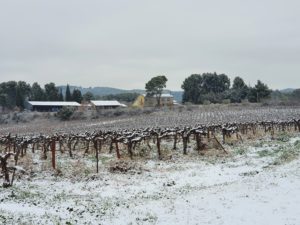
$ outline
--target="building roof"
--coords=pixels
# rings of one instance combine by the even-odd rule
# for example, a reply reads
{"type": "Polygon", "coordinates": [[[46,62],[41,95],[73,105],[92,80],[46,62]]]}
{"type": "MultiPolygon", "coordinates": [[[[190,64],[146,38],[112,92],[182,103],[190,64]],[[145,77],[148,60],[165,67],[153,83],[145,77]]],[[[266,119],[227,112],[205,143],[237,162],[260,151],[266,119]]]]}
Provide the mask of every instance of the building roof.
{"type": "Polygon", "coordinates": [[[175,100],[173,100],[173,104],[176,105],[181,105],[175,100]]]}
{"type": "MultiPolygon", "coordinates": [[[[168,93],[163,93],[161,96],[161,98],[173,98],[174,96],[168,93]]],[[[146,97],[146,94],[144,94],[142,95],[146,97]]],[[[155,95],[151,97],[156,97],[156,95],[155,95]]]]}
{"type": "Polygon", "coordinates": [[[92,104],[96,106],[118,106],[127,107],[126,105],[122,104],[119,102],[115,100],[101,100],[97,101],[91,101],[92,104]]]}
{"type": "Polygon", "coordinates": [[[28,101],[29,104],[33,106],[80,106],[80,104],[76,102],[71,102],[55,101],[28,101]]]}
{"type": "Polygon", "coordinates": [[[170,94],[162,94],[161,97],[165,97],[172,98],[174,96],[170,94]]]}

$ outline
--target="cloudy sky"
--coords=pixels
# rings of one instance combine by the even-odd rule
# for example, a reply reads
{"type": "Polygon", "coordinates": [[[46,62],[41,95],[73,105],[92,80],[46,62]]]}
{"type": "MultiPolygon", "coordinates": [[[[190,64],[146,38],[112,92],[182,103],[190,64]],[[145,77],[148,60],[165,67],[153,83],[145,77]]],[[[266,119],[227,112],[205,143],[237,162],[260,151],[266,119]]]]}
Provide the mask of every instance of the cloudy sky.
{"type": "Polygon", "coordinates": [[[86,87],[105,86],[129,89],[142,88],[151,77],[162,74],[168,77],[168,89],[179,90],[184,79],[192,73],[214,72],[226,74],[230,77],[241,76],[248,84],[254,84],[258,78],[269,84],[270,88],[279,89],[289,87],[300,87],[300,0],[209,0],[86,0],[0,0],[0,82],[11,80],[24,80],[31,83],[36,81],[42,84],[52,81],[59,85],[67,83],[86,87]]]}

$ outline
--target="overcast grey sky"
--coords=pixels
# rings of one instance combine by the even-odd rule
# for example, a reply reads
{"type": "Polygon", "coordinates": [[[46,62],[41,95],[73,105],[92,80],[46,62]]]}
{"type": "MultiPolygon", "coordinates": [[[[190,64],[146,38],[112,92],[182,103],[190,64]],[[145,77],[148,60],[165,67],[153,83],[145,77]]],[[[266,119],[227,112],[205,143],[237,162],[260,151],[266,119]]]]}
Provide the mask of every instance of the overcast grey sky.
{"type": "Polygon", "coordinates": [[[11,80],[24,80],[31,83],[36,81],[42,84],[53,81],[58,85],[69,83],[73,85],[90,86],[108,86],[127,89],[144,88],[145,83],[153,76],[163,74],[168,77],[167,87],[178,91],[184,79],[193,73],[213,72],[226,73],[229,77],[242,76],[247,83],[254,84],[258,78],[273,88],[300,87],[300,0],[294,0],[212,0],[208,1],[196,0],[90,0],[0,0],[0,82],[11,80]]]}

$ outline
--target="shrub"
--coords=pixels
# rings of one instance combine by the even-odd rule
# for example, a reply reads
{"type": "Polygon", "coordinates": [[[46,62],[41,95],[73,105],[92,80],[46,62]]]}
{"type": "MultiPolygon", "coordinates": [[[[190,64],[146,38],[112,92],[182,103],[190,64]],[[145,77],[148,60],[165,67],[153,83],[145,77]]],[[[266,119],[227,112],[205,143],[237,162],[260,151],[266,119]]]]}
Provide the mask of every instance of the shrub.
{"type": "Polygon", "coordinates": [[[222,99],[222,104],[230,104],[231,103],[230,99],[224,99],[223,101],[222,99]]]}
{"type": "Polygon", "coordinates": [[[212,103],[208,100],[204,100],[203,103],[203,105],[210,105],[212,103]]]}
{"type": "Polygon", "coordinates": [[[59,118],[62,120],[69,120],[73,114],[74,113],[74,109],[69,107],[63,107],[62,109],[58,111],[57,116],[59,118]]]}
{"type": "Polygon", "coordinates": [[[282,133],[279,133],[277,138],[276,139],[281,142],[288,142],[290,140],[291,136],[291,135],[285,132],[280,132],[282,133]]]}

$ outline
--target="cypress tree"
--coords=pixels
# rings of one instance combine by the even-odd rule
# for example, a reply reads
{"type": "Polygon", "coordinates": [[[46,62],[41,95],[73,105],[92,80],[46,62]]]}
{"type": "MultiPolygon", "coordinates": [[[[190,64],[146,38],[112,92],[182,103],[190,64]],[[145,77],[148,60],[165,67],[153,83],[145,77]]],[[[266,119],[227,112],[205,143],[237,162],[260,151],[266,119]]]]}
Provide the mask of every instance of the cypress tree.
{"type": "Polygon", "coordinates": [[[72,101],[72,98],[70,90],[69,84],[67,84],[65,97],[65,101],[72,101]]]}

